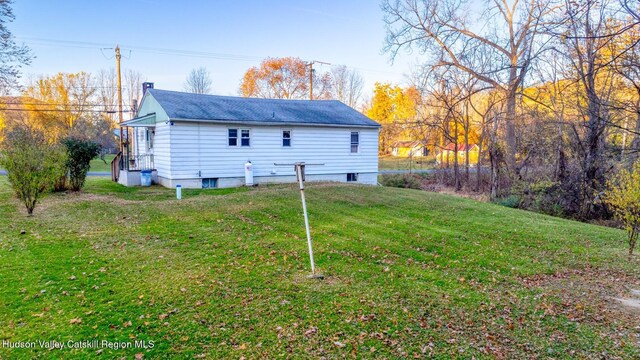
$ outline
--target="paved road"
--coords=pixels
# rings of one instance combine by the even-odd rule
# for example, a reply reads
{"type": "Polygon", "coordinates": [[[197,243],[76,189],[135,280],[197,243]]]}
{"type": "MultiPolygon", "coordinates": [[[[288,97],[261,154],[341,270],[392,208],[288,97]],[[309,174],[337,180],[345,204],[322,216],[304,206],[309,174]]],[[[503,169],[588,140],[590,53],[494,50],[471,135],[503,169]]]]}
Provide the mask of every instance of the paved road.
{"type": "MultiPolygon", "coordinates": [[[[87,176],[97,177],[110,176],[111,176],[111,173],[109,172],[91,172],[91,171],[87,173],[87,176]]],[[[4,170],[0,170],[0,175],[6,175],[6,171],[4,170]]]]}

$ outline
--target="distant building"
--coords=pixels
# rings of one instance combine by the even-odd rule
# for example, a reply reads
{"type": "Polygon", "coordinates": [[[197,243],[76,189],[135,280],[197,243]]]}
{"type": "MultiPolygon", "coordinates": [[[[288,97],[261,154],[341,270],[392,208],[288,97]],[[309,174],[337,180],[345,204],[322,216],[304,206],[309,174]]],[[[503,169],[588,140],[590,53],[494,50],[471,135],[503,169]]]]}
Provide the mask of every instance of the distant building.
{"type": "Polygon", "coordinates": [[[378,140],[379,124],[339,101],[319,100],[293,100],[246,98],[197,94],[160,90],[147,86],[135,118],[122,123],[125,149],[112,165],[113,179],[127,186],[140,185],[140,170],[152,170],[153,181],[170,188],[180,185],[185,188],[234,187],[244,185],[245,165],[250,160],[253,169],[254,183],[296,182],[294,167],[274,165],[301,162],[324,165],[306,167],[306,181],[333,181],[377,184],[378,168],[378,140]]]}
{"type": "Polygon", "coordinates": [[[392,155],[399,157],[419,157],[428,156],[428,149],[425,144],[421,142],[416,140],[417,141],[399,141],[395,142],[392,146],[392,155]]]}
{"type": "Polygon", "coordinates": [[[469,154],[469,165],[477,165],[478,161],[479,152],[479,148],[477,144],[469,144],[468,148],[465,144],[458,144],[450,143],[445,147],[438,150],[436,157],[436,163],[451,166],[455,163],[455,156],[459,157],[458,158],[458,164],[463,165],[466,161],[466,157],[467,151],[469,154]]]}

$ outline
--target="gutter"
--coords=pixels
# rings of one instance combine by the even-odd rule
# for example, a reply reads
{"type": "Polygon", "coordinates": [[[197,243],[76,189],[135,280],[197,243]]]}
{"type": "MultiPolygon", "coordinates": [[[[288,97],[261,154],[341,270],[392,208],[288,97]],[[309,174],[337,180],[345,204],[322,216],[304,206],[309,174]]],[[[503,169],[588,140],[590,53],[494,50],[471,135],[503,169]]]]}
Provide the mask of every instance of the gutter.
{"type": "Polygon", "coordinates": [[[190,122],[210,123],[219,124],[226,124],[249,125],[282,126],[298,126],[321,127],[332,127],[355,128],[366,128],[377,129],[381,128],[381,124],[371,125],[345,124],[310,123],[290,122],[259,121],[251,120],[226,120],[196,119],[192,119],[170,118],[169,121],[190,122]]]}

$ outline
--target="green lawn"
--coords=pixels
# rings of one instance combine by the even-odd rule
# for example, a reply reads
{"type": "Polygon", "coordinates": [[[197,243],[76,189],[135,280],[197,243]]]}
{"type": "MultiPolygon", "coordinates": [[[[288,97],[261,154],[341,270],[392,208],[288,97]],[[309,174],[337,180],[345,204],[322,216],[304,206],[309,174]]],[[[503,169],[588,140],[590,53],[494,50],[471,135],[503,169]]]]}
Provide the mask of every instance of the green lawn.
{"type": "Polygon", "coordinates": [[[392,156],[386,155],[388,156],[379,156],[379,169],[382,170],[410,170],[408,169],[421,170],[430,169],[435,167],[435,159],[433,156],[425,157],[415,157],[411,158],[405,157],[398,157],[392,156]]]}
{"type": "Polygon", "coordinates": [[[105,154],[105,159],[106,163],[99,157],[96,158],[90,161],[90,170],[88,171],[95,172],[110,172],[111,170],[111,162],[115,156],[114,154],[107,154],[106,156],[105,154]]]}
{"type": "Polygon", "coordinates": [[[55,340],[60,342],[90,340],[122,342],[154,341],[153,349],[71,349],[53,350],[0,348],[0,358],[69,357],[90,358],[100,352],[104,358],[131,358],[140,353],[147,358],[316,358],[320,357],[393,358],[518,358],[541,357],[564,358],[638,358],[637,317],[611,305],[606,297],[638,284],[638,262],[626,263],[623,232],[445,195],[403,189],[331,184],[308,184],[307,195],[317,266],[327,279],[308,280],[309,266],[299,194],[294,185],[263,186],[251,189],[185,190],[183,201],[173,200],[174,191],[162,188],[124,188],[103,178],[90,178],[84,193],[50,195],[29,218],[13,197],[4,177],[0,179],[0,340],[15,341],[55,340]]]}

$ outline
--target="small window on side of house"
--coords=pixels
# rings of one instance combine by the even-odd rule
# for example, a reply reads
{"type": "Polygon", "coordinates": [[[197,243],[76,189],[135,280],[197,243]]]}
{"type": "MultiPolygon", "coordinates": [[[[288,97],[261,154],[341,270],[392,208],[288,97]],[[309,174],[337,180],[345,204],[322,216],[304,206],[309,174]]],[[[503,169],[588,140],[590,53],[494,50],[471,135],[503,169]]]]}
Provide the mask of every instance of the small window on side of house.
{"type": "Polygon", "coordinates": [[[356,173],[347,173],[347,182],[357,182],[358,180],[358,174],[356,173]]]}
{"type": "Polygon", "coordinates": [[[248,129],[242,129],[241,132],[241,146],[244,147],[249,147],[250,145],[250,130],[248,129]]]}
{"type": "Polygon", "coordinates": [[[351,145],[351,149],[350,152],[353,153],[358,153],[359,149],[359,133],[357,132],[351,132],[350,141],[351,145]]]}
{"type": "Polygon", "coordinates": [[[237,146],[238,144],[238,129],[228,129],[228,146],[237,146]]]}
{"type": "Polygon", "coordinates": [[[282,135],[282,146],[285,147],[291,147],[291,131],[289,130],[283,130],[282,135]]]}
{"type": "Polygon", "coordinates": [[[217,188],[218,186],[218,178],[203,178],[202,181],[202,188],[204,189],[213,188],[217,188]]]}

